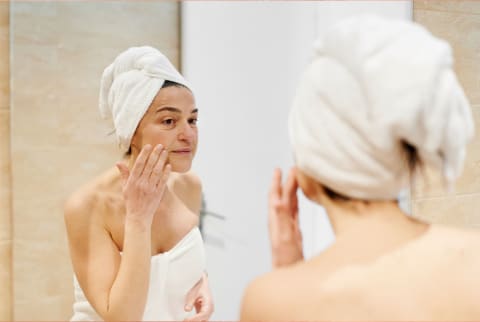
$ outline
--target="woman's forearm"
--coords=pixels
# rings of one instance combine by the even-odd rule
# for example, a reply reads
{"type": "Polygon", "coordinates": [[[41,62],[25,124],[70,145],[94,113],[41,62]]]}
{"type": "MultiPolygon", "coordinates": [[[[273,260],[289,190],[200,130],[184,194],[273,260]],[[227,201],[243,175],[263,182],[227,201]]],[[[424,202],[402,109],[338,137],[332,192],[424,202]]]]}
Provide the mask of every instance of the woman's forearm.
{"type": "Polygon", "coordinates": [[[142,320],[143,315],[147,299],[150,275],[151,249],[151,223],[150,223],[126,217],[125,226],[123,252],[120,265],[114,282],[110,291],[105,319],[111,321],[120,320],[124,321],[133,320],[138,321],[142,320]]]}

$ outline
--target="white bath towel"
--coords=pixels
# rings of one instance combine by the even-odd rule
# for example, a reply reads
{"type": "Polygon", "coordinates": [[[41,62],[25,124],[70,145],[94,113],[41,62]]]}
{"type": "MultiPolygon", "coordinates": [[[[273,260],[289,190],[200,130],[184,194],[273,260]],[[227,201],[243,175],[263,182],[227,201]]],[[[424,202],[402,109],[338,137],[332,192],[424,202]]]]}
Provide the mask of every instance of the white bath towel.
{"type": "Polygon", "coordinates": [[[290,136],[297,165],[303,171],[334,191],[353,198],[370,199],[395,199],[399,192],[409,181],[409,170],[407,166],[404,142],[414,146],[424,163],[440,170],[450,183],[460,174],[464,160],[467,141],[473,136],[474,128],[469,104],[452,69],[453,59],[449,44],[431,35],[425,28],[410,22],[385,20],[374,16],[360,16],[343,21],[331,28],[317,44],[314,58],[304,74],[298,88],[289,120],[290,136]]]}
{"type": "Polygon", "coordinates": [[[183,85],[192,90],[191,86],[164,55],[156,49],[148,46],[141,47],[131,47],[117,56],[112,64],[105,69],[101,78],[99,104],[100,112],[103,118],[112,117],[117,138],[122,149],[128,150],[133,135],[139,123],[158,92],[166,80],[172,81],[183,85]]]}
{"type": "MultiPolygon", "coordinates": [[[[186,296],[196,283],[201,279],[206,266],[206,256],[202,237],[198,227],[194,227],[191,231],[186,234],[176,245],[166,252],[155,255],[151,257],[149,288],[142,321],[182,321],[191,314],[184,311],[186,296]]],[[[73,307],[74,312],[70,321],[102,321],[102,319],[88,301],[76,277],[74,276],[75,301],[73,307]]]]}

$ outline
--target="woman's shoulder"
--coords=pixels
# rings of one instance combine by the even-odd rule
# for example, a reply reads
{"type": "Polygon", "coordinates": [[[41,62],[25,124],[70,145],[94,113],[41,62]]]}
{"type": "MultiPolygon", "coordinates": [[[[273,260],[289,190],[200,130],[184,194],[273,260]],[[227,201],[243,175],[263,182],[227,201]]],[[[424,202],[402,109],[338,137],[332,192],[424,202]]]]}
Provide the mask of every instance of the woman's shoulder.
{"type": "Polygon", "coordinates": [[[83,220],[90,218],[103,210],[108,202],[113,196],[119,194],[112,191],[118,180],[115,176],[114,170],[110,169],[77,188],[65,201],[64,204],[64,213],[66,222],[83,220]]]}
{"type": "Polygon", "coordinates": [[[200,211],[202,202],[202,186],[200,178],[196,174],[192,172],[182,173],[174,173],[172,172],[168,182],[168,186],[179,199],[193,212],[198,215],[200,211]]]}
{"type": "Polygon", "coordinates": [[[435,252],[440,258],[444,259],[447,265],[452,268],[457,267],[463,270],[468,271],[472,269],[480,272],[480,255],[478,251],[480,248],[480,230],[477,228],[462,228],[437,225],[433,226],[430,238],[425,241],[425,251],[429,252],[435,250],[435,252]]]}
{"type": "MultiPolygon", "coordinates": [[[[277,269],[259,276],[249,283],[244,293],[242,301],[241,316],[241,320],[292,320],[302,318],[298,310],[308,304],[309,299],[317,298],[315,287],[317,276],[313,274],[307,262],[303,261],[288,267],[277,269]]],[[[315,306],[321,305],[318,302],[315,306]]]]}
{"type": "Polygon", "coordinates": [[[201,181],[199,176],[192,171],[188,171],[190,172],[182,173],[172,172],[169,179],[169,185],[174,187],[177,189],[189,190],[193,189],[197,191],[201,191],[202,186],[201,181]]]}
{"type": "Polygon", "coordinates": [[[444,225],[432,225],[429,231],[423,239],[423,243],[422,246],[430,252],[434,251],[439,254],[448,255],[446,254],[455,255],[461,254],[470,256],[471,255],[476,259],[480,261],[480,256],[474,256],[479,248],[480,246],[480,230],[476,228],[457,227],[444,225]]]}

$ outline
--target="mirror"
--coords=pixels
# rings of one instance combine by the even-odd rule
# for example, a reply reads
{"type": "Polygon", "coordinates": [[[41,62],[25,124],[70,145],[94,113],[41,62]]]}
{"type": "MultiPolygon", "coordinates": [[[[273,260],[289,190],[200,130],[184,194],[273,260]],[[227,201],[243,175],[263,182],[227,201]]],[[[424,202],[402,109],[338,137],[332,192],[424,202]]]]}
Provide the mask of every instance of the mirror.
{"type": "MultiPolygon", "coordinates": [[[[2,183],[6,175],[11,176],[11,230],[5,228],[4,240],[13,241],[13,297],[10,291],[11,307],[1,311],[14,320],[67,320],[71,317],[73,298],[72,274],[62,212],[63,201],[79,186],[112,165],[121,157],[110,124],[101,120],[98,113],[98,87],[102,71],[119,52],[130,46],[148,44],[163,51],[194,86],[200,113],[200,142],[193,168],[202,178],[204,191],[202,230],[207,251],[208,271],[216,309],[211,320],[237,320],[243,289],[252,278],[270,270],[270,256],[267,231],[267,195],[273,168],[280,167],[285,171],[293,164],[287,130],[287,116],[300,73],[309,61],[312,43],[328,25],[346,16],[363,12],[373,12],[399,19],[412,19],[412,1],[232,2],[157,2],[153,1],[37,2],[16,1],[0,5],[2,41],[10,44],[10,60],[2,68],[9,68],[10,97],[0,109],[2,137],[10,137],[11,172],[3,172],[2,183]],[[8,125],[11,131],[2,131],[8,125]]],[[[301,208],[305,253],[309,256],[328,246],[334,237],[323,209],[301,200],[301,208]]],[[[480,93],[468,83],[470,71],[460,70],[460,79],[466,81],[467,93],[480,93]]],[[[414,209],[435,209],[432,203],[421,199],[414,209]]],[[[430,9],[423,2],[418,9],[419,19],[428,15],[430,9]]],[[[409,193],[400,199],[410,209],[409,193]]],[[[463,193],[474,193],[465,180],[463,193]]],[[[477,94],[469,94],[474,104],[479,104],[477,94]]],[[[470,173],[475,171],[474,162],[469,162],[470,173]]],[[[1,50],[3,61],[8,53],[1,50]]]]}

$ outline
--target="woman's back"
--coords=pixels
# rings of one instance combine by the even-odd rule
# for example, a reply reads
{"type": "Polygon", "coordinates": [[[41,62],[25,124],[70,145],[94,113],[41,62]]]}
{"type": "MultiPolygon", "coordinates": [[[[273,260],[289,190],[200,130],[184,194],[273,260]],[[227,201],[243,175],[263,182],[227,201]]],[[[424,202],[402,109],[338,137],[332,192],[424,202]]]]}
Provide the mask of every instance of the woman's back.
{"type": "Polygon", "coordinates": [[[480,298],[480,283],[477,277],[480,266],[480,260],[476,254],[480,246],[480,234],[476,232],[438,226],[429,227],[423,234],[399,245],[392,239],[376,239],[377,246],[368,247],[368,243],[358,243],[358,236],[344,236],[323,253],[309,260],[287,268],[280,269],[262,277],[249,289],[251,306],[256,302],[256,317],[263,320],[436,320],[480,320],[480,308],[474,300],[480,298]]]}

